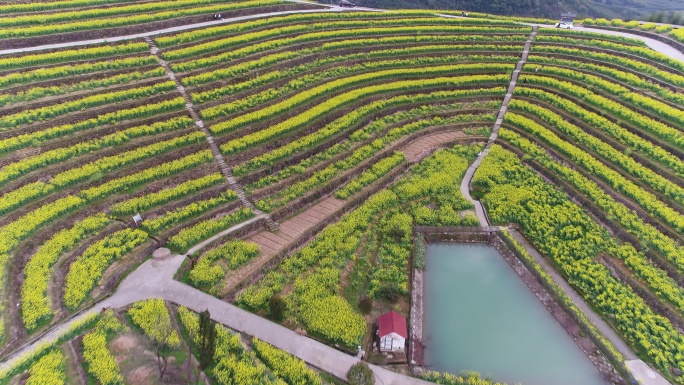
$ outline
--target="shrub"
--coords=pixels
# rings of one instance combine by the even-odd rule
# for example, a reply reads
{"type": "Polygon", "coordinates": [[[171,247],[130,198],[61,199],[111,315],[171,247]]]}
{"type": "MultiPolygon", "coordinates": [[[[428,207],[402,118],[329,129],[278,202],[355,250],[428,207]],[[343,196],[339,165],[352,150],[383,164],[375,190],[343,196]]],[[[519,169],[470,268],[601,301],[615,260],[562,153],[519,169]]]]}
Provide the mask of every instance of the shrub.
{"type": "Polygon", "coordinates": [[[669,32],[673,30],[673,27],[669,25],[663,25],[655,27],[655,31],[658,33],[664,33],[669,32]]]}
{"type": "Polygon", "coordinates": [[[374,375],[371,369],[366,363],[362,362],[358,362],[352,366],[349,370],[346,375],[347,379],[349,385],[375,385],[374,375]]]}
{"type": "Polygon", "coordinates": [[[366,296],[364,296],[358,303],[358,307],[361,313],[365,315],[369,315],[372,310],[373,305],[373,301],[370,297],[366,296]]]}
{"type": "Polygon", "coordinates": [[[284,318],[284,314],[287,308],[286,302],[278,295],[275,295],[270,298],[269,303],[269,315],[273,320],[278,321],[282,321],[284,318]]]}

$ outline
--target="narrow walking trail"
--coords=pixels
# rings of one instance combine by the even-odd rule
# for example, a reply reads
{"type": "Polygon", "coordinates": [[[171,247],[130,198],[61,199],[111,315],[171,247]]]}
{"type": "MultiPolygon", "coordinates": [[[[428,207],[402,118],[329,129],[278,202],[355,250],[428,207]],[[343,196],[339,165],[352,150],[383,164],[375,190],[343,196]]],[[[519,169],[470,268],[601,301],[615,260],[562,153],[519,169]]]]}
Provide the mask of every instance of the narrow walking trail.
{"type": "Polygon", "coordinates": [[[401,151],[404,153],[409,163],[417,163],[432,151],[447,144],[466,137],[466,134],[460,130],[451,130],[449,131],[444,131],[422,136],[406,145],[401,151]]]}
{"type": "Polygon", "coordinates": [[[272,231],[277,231],[278,225],[273,221],[269,215],[256,208],[246,197],[243,187],[239,185],[233,175],[231,170],[226,163],[222,155],[218,146],[215,142],[213,137],[197,112],[192,100],[182,84],[166,61],[161,57],[159,49],[151,38],[145,36],[144,40],[150,47],[151,54],[155,56],[162,67],[163,67],[168,78],[176,83],[176,87],[178,91],[182,96],[186,103],[185,105],[189,115],[194,120],[195,124],[204,134],[211,150],[215,161],[218,165],[230,188],[235,191],[241,203],[248,208],[258,216],[264,219],[267,227],[272,231]]]}
{"type": "Polygon", "coordinates": [[[525,64],[528,57],[531,44],[537,34],[538,27],[535,26],[524,46],[520,61],[516,65],[515,69],[512,74],[511,80],[492,131],[491,135],[485,148],[478,156],[468,169],[461,183],[460,191],[465,198],[475,206],[476,215],[482,227],[487,227],[492,226],[481,202],[472,198],[470,194],[470,185],[474,174],[484,158],[488,153],[498,136],[499,131],[508,107],[509,102],[512,98],[520,72],[525,64]]]}
{"type": "MultiPolygon", "coordinates": [[[[162,259],[149,259],[124,279],[113,295],[57,325],[41,336],[18,349],[4,362],[0,364],[0,372],[12,366],[24,356],[40,346],[53,343],[70,331],[72,326],[106,308],[120,308],[148,298],[161,298],[196,311],[210,310],[213,319],[234,330],[256,337],[292,354],[311,365],[340,378],[345,378],[347,371],[358,359],[286,328],[173,279],[188,255],[193,254],[218,239],[225,237],[262,218],[262,214],[222,232],[194,246],[184,255],[174,254],[162,259]]],[[[344,207],[345,202],[330,196],[282,223],[277,232],[263,231],[251,236],[251,240],[259,244],[263,259],[255,265],[250,264],[252,270],[257,271],[273,257],[283,250],[291,246],[293,241],[317,224],[344,207]]],[[[416,161],[426,153],[465,136],[459,129],[431,134],[408,143],[402,150],[414,155],[410,158],[416,161]]],[[[370,365],[379,383],[387,385],[412,384],[430,384],[429,382],[395,373],[377,366],[370,365]]],[[[252,273],[245,270],[237,270],[237,277],[242,278],[252,273]]],[[[242,280],[237,278],[227,284],[235,286],[242,280]]]]}
{"type": "Polygon", "coordinates": [[[243,282],[251,278],[255,273],[259,271],[275,257],[282,253],[294,242],[312,228],[342,208],[345,202],[334,197],[330,196],[308,208],[302,212],[280,224],[278,231],[265,230],[257,233],[247,239],[257,244],[260,250],[260,255],[248,264],[229,274],[223,289],[223,293],[228,293],[232,292],[243,282]]]}
{"type": "MultiPolygon", "coordinates": [[[[635,378],[645,385],[665,385],[670,384],[662,376],[637,357],[634,353],[609,325],[595,312],[586,303],[541,255],[516,231],[511,231],[518,242],[525,247],[528,251],[572,300],[575,304],[616,348],[626,359],[625,364],[635,378]]],[[[521,58],[513,72],[509,86],[486,147],[468,169],[461,183],[460,191],[465,198],[475,206],[476,215],[482,227],[490,227],[491,223],[481,202],[472,198],[470,194],[470,187],[474,174],[496,140],[510,101],[513,95],[520,72],[526,62],[532,42],[537,34],[538,26],[533,26],[533,30],[525,44],[521,58]]]]}

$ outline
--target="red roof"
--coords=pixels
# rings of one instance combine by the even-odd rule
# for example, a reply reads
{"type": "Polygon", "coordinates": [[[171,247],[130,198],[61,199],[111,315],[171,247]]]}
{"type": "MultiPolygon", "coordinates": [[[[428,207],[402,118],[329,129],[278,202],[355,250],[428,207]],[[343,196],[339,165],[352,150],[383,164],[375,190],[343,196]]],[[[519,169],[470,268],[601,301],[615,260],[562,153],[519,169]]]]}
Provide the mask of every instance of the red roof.
{"type": "Polygon", "coordinates": [[[381,338],[393,332],[403,337],[404,338],[408,338],[406,322],[406,318],[393,310],[380,316],[378,321],[379,327],[379,337],[381,338]]]}

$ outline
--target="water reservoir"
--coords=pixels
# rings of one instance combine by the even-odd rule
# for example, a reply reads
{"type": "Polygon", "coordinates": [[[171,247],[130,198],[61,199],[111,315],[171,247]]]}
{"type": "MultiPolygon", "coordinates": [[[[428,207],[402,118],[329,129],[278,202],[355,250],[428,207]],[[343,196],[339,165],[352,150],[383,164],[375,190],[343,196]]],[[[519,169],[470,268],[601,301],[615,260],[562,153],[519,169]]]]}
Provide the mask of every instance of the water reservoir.
{"type": "Polygon", "coordinates": [[[525,385],[605,385],[599,372],[573,340],[520,278],[494,247],[483,244],[461,244],[444,243],[428,245],[425,278],[425,318],[424,322],[425,365],[428,369],[457,374],[464,370],[474,370],[495,380],[512,384],[521,383],[525,385]]]}

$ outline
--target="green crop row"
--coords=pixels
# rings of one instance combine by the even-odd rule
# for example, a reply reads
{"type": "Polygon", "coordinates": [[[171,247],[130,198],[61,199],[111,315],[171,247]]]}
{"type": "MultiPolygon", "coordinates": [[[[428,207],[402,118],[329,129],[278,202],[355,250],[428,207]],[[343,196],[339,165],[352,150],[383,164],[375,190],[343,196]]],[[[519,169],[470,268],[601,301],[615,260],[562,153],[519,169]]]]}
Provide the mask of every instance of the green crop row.
{"type": "Polygon", "coordinates": [[[646,131],[650,132],[680,147],[684,147],[684,133],[677,129],[643,115],[637,112],[627,108],[623,105],[602,96],[598,95],[587,89],[579,86],[572,83],[542,76],[532,75],[521,75],[520,81],[524,83],[546,86],[580,98],[593,105],[616,115],[646,131]]]}
{"type": "Polygon", "coordinates": [[[0,69],[7,70],[39,65],[44,65],[60,63],[79,60],[87,60],[124,55],[148,51],[150,46],[146,43],[129,43],[127,44],[116,45],[110,46],[106,45],[89,48],[83,48],[58,51],[47,53],[32,54],[14,57],[0,59],[0,69]]]}
{"type": "Polygon", "coordinates": [[[27,385],[61,384],[65,384],[67,380],[65,360],[65,357],[61,350],[55,349],[45,355],[33,364],[28,370],[29,376],[25,383],[27,385]]]}
{"type": "Polygon", "coordinates": [[[21,313],[24,326],[30,333],[43,321],[49,318],[52,314],[51,300],[48,296],[48,286],[53,266],[62,254],[74,248],[79,242],[95,233],[110,222],[104,214],[97,214],[74,224],[71,228],[60,231],[39,247],[37,251],[31,257],[24,269],[25,278],[21,288],[21,313]]]}
{"type": "Polygon", "coordinates": [[[64,0],[60,1],[41,2],[21,3],[7,3],[0,6],[0,13],[17,13],[21,12],[44,11],[76,7],[91,6],[102,4],[104,5],[121,2],[126,2],[130,0],[64,0]]]}
{"type": "Polygon", "coordinates": [[[671,67],[680,71],[684,71],[684,63],[670,57],[647,47],[641,47],[610,42],[609,41],[592,39],[591,40],[579,39],[575,39],[567,37],[542,35],[538,35],[535,40],[540,43],[552,43],[565,44],[573,46],[586,46],[595,47],[612,50],[621,53],[628,53],[654,61],[671,67]]]}
{"type": "Polygon", "coordinates": [[[226,203],[233,201],[237,199],[237,195],[233,190],[229,190],[216,197],[204,200],[198,200],[187,205],[165,213],[165,214],[144,222],[142,226],[146,231],[158,234],[170,228],[191,218],[205,213],[226,203]]]}
{"type": "Polygon", "coordinates": [[[16,84],[23,84],[38,81],[63,78],[73,76],[104,71],[139,67],[158,63],[156,56],[141,56],[128,58],[95,62],[66,65],[46,68],[39,68],[22,72],[14,72],[0,76],[0,87],[5,87],[16,84]]]}
{"type": "MultiPolygon", "coordinates": [[[[233,95],[234,93],[300,74],[305,75],[293,79],[283,86],[266,90],[248,97],[202,110],[202,117],[206,119],[213,119],[255,106],[266,101],[278,98],[290,91],[301,89],[314,84],[323,80],[329,81],[334,78],[338,78],[372,70],[397,68],[398,67],[413,67],[443,64],[451,64],[469,62],[485,63],[490,62],[514,62],[518,59],[514,56],[484,55],[445,55],[445,56],[384,60],[378,60],[346,66],[340,66],[322,71],[314,72],[317,68],[338,61],[346,61],[348,57],[335,57],[293,67],[283,71],[274,71],[244,82],[218,88],[192,95],[193,102],[200,103],[215,100],[227,95],[233,95]]],[[[498,50],[499,46],[478,46],[477,49],[482,48],[494,51],[498,50]]],[[[390,50],[395,57],[399,54],[398,50],[390,50]]],[[[474,46],[457,46],[461,48],[469,49],[474,46]]],[[[416,48],[427,48],[424,46],[416,48]]]]}
{"type": "Polygon", "coordinates": [[[223,263],[228,270],[235,270],[259,255],[259,247],[257,244],[240,240],[231,240],[201,255],[190,272],[189,277],[195,286],[212,285],[225,277],[226,272],[222,265],[223,263]]]}
{"type": "Polygon", "coordinates": [[[203,150],[193,154],[132,174],[116,179],[110,181],[98,186],[83,190],[78,195],[89,201],[102,198],[116,192],[130,189],[152,181],[166,177],[197,166],[201,164],[209,161],[213,158],[210,150],[203,150]]]}
{"type": "MultiPolygon", "coordinates": [[[[252,112],[212,125],[209,130],[214,134],[223,134],[278,115],[330,93],[354,86],[378,80],[393,79],[404,76],[434,76],[447,74],[490,71],[504,72],[513,68],[512,64],[494,63],[447,65],[429,67],[424,67],[416,72],[416,67],[395,69],[381,70],[333,80],[306,90],[280,102],[252,112]]],[[[404,80],[380,85],[376,85],[353,90],[343,94],[335,96],[302,114],[275,125],[264,131],[244,136],[223,145],[221,150],[229,154],[241,150],[241,144],[250,142],[254,138],[262,137],[265,131],[274,133],[269,136],[276,136],[283,132],[291,131],[325,112],[332,111],[341,106],[357,99],[378,93],[416,88],[416,80],[404,80]]],[[[446,85],[455,81],[454,85],[473,84],[478,84],[483,81],[500,82],[505,75],[475,75],[456,78],[450,82],[444,78],[421,80],[417,88],[422,88],[437,85],[446,85]]],[[[202,114],[205,119],[214,118],[221,115],[224,109],[232,110],[230,106],[242,102],[238,101],[203,110],[202,114]]],[[[268,96],[258,93],[260,99],[268,96]]]]}
{"type": "Polygon", "coordinates": [[[127,100],[143,98],[153,95],[172,91],[176,89],[176,84],[172,81],[167,81],[149,86],[134,88],[89,96],[84,98],[24,111],[0,117],[0,130],[5,130],[19,127],[19,126],[41,121],[45,121],[58,116],[72,112],[85,110],[85,109],[127,100]]]}
{"type": "Polygon", "coordinates": [[[684,76],[674,73],[662,70],[650,64],[637,60],[612,54],[592,51],[584,49],[545,45],[534,45],[531,49],[531,53],[556,53],[560,54],[586,58],[599,61],[620,65],[639,72],[643,72],[670,83],[680,86],[684,86],[684,76]]]}
{"type": "Polygon", "coordinates": [[[566,68],[555,66],[565,66],[576,69],[582,69],[602,74],[635,87],[647,89],[656,93],[662,98],[671,102],[680,104],[684,104],[684,95],[678,93],[674,93],[668,88],[662,87],[659,85],[632,73],[615,69],[607,66],[595,64],[587,62],[534,55],[530,55],[525,66],[528,69],[534,66],[544,73],[556,74],[569,77],[573,79],[590,82],[594,79],[601,79],[597,76],[590,75],[579,71],[566,71],[566,68]],[[539,63],[548,64],[543,66],[535,65],[539,63]]]}
{"type": "Polygon", "coordinates": [[[265,187],[294,175],[300,175],[306,171],[306,169],[319,163],[333,158],[333,157],[349,150],[352,144],[349,140],[343,142],[334,144],[334,145],[303,160],[296,164],[284,168],[274,173],[265,176],[257,181],[249,184],[244,187],[246,193],[265,187]]]}
{"type": "MultiPolygon", "coordinates": [[[[445,77],[415,80],[407,80],[370,86],[354,90],[335,96],[300,114],[268,128],[230,141],[221,146],[221,151],[226,154],[233,154],[287,133],[291,132],[317,118],[354,101],[376,94],[390,92],[416,90],[437,86],[444,87],[454,87],[491,83],[506,83],[509,79],[505,73],[495,75],[475,75],[456,77],[445,77]]],[[[406,72],[415,74],[415,68],[410,71],[402,70],[389,70],[342,79],[308,90],[282,102],[211,127],[212,133],[219,133],[249,124],[276,113],[279,113],[330,91],[327,87],[344,86],[367,81],[373,79],[392,77],[406,72]]],[[[486,69],[504,71],[512,67],[508,65],[468,65],[424,68],[420,71],[422,75],[486,69]]]]}
{"type": "MultiPolygon", "coordinates": [[[[302,174],[308,168],[348,150],[358,142],[366,140],[373,134],[384,131],[392,124],[406,121],[415,117],[468,108],[497,108],[501,105],[499,101],[489,101],[491,102],[454,103],[431,105],[424,105],[405,111],[403,110],[388,116],[373,120],[369,125],[350,134],[348,139],[337,143],[325,150],[317,153],[310,157],[305,159],[294,165],[289,166],[275,173],[270,174],[246,186],[245,191],[253,190],[267,186],[296,174],[302,174]]],[[[455,95],[459,95],[462,91],[438,92],[426,95],[416,94],[409,96],[401,96],[374,102],[347,115],[330,124],[335,124],[341,119],[345,119],[358,112],[362,115],[373,110],[374,104],[395,103],[400,100],[404,103],[410,98],[415,98],[414,103],[430,101],[429,96],[435,97],[441,103],[452,100],[455,95]],[[424,100],[425,95],[428,99],[424,100]]],[[[238,170],[242,171],[247,164],[243,164],[233,168],[236,175],[238,170]]],[[[343,125],[347,127],[353,126],[356,122],[352,119],[343,125]]],[[[289,147],[288,145],[279,148],[289,147]]],[[[258,158],[253,158],[250,162],[258,158]]],[[[505,92],[502,88],[501,93],[505,92]]]]}
{"type": "Polygon", "coordinates": [[[89,246],[70,266],[65,280],[64,303],[69,309],[75,309],[86,297],[98,282],[105,270],[113,262],[143,243],[148,239],[147,234],[142,230],[128,228],[114,233],[99,241],[89,246]]]}
{"type": "MultiPolygon", "coordinates": [[[[366,23],[361,26],[376,25],[377,21],[372,20],[391,17],[403,19],[404,23],[413,24],[412,17],[432,17],[433,23],[474,24],[483,24],[492,25],[503,24],[508,26],[512,24],[488,20],[489,21],[452,19],[448,22],[434,18],[434,12],[430,11],[419,13],[412,11],[401,10],[380,13],[372,12],[337,12],[292,14],[224,25],[181,33],[176,35],[159,37],[155,40],[158,46],[165,47],[193,42],[214,37],[242,33],[249,31],[277,25],[285,25],[304,22],[312,24],[322,24],[317,22],[331,22],[331,20],[346,20],[351,23],[355,19],[366,19],[366,23]]],[[[523,26],[520,30],[524,32],[529,32],[530,28],[523,26]]]]}
{"type": "Polygon", "coordinates": [[[331,12],[315,13],[298,13],[286,15],[282,15],[255,20],[251,20],[189,31],[174,35],[158,37],[154,40],[158,46],[164,48],[176,45],[184,44],[210,38],[243,33],[252,30],[256,30],[265,27],[272,27],[276,25],[286,25],[303,22],[331,22],[331,20],[345,20],[382,18],[386,16],[380,14],[365,12],[345,12],[343,13],[331,12]]]}
{"type": "Polygon", "coordinates": [[[124,152],[111,156],[99,158],[95,161],[76,168],[73,168],[54,175],[50,183],[59,188],[63,188],[85,180],[99,174],[101,175],[111,171],[142,160],[148,159],[184,146],[200,143],[205,140],[204,134],[199,130],[189,134],[154,143],[147,146],[124,152]]]}
{"type": "Polygon", "coordinates": [[[193,245],[214,235],[254,216],[253,212],[247,208],[241,208],[234,212],[219,218],[205,220],[194,225],[183,229],[177,234],[168,239],[168,244],[176,249],[186,251],[193,245]]]}
{"type": "MultiPolygon", "coordinates": [[[[517,34],[505,37],[479,36],[476,44],[465,43],[469,36],[453,35],[429,35],[427,36],[395,36],[378,38],[346,40],[323,44],[319,46],[295,51],[286,51],[264,56],[258,59],[248,61],[187,77],[180,79],[185,86],[195,86],[241,75],[253,70],[258,70],[277,63],[299,57],[304,57],[313,53],[332,51],[338,47],[347,48],[363,46],[409,43],[417,43],[421,45],[415,46],[385,49],[335,56],[327,56],[316,59],[312,62],[283,70],[276,70],[244,82],[214,89],[192,95],[194,102],[201,103],[217,99],[222,96],[227,95],[262,84],[265,80],[269,81],[296,74],[309,69],[339,62],[389,57],[395,58],[399,56],[438,53],[436,52],[451,53],[463,51],[490,51],[494,53],[505,51],[517,52],[522,49],[522,45],[490,44],[482,43],[488,41],[516,41],[517,34]],[[443,44],[435,45],[431,43],[447,43],[451,41],[456,42],[463,42],[464,44],[443,44]]],[[[512,52],[510,56],[488,55],[461,55],[465,61],[509,61],[514,62],[519,59],[512,52]]],[[[425,56],[416,60],[429,60],[425,56]]]]}
{"type": "MultiPolygon", "coordinates": [[[[631,181],[579,148],[563,140],[551,131],[529,119],[513,113],[505,115],[504,121],[512,124],[538,137],[570,158],[570,160],[586,169],[590,173],[600,178],[617,191],[626,195],[652,215],[659,218],[678,231],[684,231],[684,217],[654,195],[631,181]]],[[[552,112],[531,103],[516,101],[512,103],[511,108],[531,112],[556,128],[620,167],[627,172],[644,181],[658,190],[665,190],[671,194],[678,193],[677,202],[682,202],[682,188],[650,170],[596,138],[586,133],[581,129],[567,122],[561,117],[552,112]]]]}
{"type": "Polygon", "coordinates": [[[509,130],[501,130],[502,138],[521,148],[534,159],[566,180],[570,183],[614,219],[629,232],[642,242],[646,246],[660,253],[680,271],[684,271],[684,252],[679,244],[642,220],[637,214],[615,200],[595,183],[586,178],[579,173],[566,166],[561,165],[553,160],[539,147],[509,130]]]}
{"type": "MultiPolygon", "coordinates": [[[[445,118],[438,116],[433,118],[420,120],[392,129],[383,136],[374,140],[370,143],[359,148],[344,158],[315,173],[309,178],[293,184],[275,194],[256,203],[257,208],[266,211],[270,211],[327,183],[342,172],[353,168],[383,149],[389,144],[407,135],[432,126],[442,126],[450,124],[494,119],[493,114],[476,115],[464,114],[445,118]]],[[[373,129],[381,130],[387,126],[380,124],[366,129],[366,135],[373,134],[373,129]]]]}
{"type": "Polygon", "coordinates": [[[316,372],[307,367],[306,363],[298,358],[289,354],[255,338],[252,338],[252,346],[256,354],[273,373],[282,378],[288,383],[292,384],[321,385],[323,382],[316,372]]]}
{"type": "MultiPolygon", "coordinates": [[[[617,95],[622,99],[629,102],[635,106],[644,108],[666,119],[676,123],[684,124],[684,113],[681,109],[673,107],[667,104],[638,92],[632,92],[628,89],[618,84],[603,79],[597,76],[587,74],[569,69],[550,66],[536,66],[537,71],[554,74],[573,79],[580,80],[587,86],[594,86],[604,90],[611,94],[617,95]]],[[[682,96],[668,92],[669,94],[675,96],[679,99],[682,96]]]]}
{"type": "Polygon", "coordinates": [[[204,133],[196,132],[191,134],[156,143],[130,151],[121,153],[110,157],[105,157],[79,167],[73,168],[54,175],[51,181],[46,183],[40,181],[28,184],[10,192],[5,196],[0,197],[0,207],[8,211],[32,200],[46,196],[50,193],[93,177],[101,177],[103,173],[110,172],[130,164],[191,144],[200,142],[204,140],[204,133]]]}
{"type": "Polygon", "coordinates": [[[134,81],[163,76],[165,75],[164,69],[160,67],[149,71],[143,72],[137,71],[113,76],[107,78],[88,80],[77,83],[68,84],[60,86],[38,87],[31,88],[25,91],[21,91],[15,94],[8,94],[0,95],[0,107],[15,103],[31,101],[45,97],[67,94],[75,91],[86,90],[105,87],[113,85],[126,84],[134,81]]]}
{"type": "Polygon", "coordinates": [[[223,2],[223,0],[176,0],[172,1],[167,1],[149,2],[138,4],[116,6],[59,12],[0,17],[0,28],[30,25],[45,25],[64,21],[69,22],[78,20],[141,13],[147,13],[155,11],[197,6],[202,5],[223,2]]]}
{"type": "MultiPolygon", "coordinates": [[[[21,160],[7,165],[0,170],[0,185],[35,170],[48,165],[57,163],[107,147],[112,147],[126,143],[134,139],[155,134],[188,128],[195,123],[189,117],[178,117],[166,121],[154,123],[150,125],[138,126],[123,130],[95,139],[52,150],[45,151],[38,155],[21,160]]],[[[3,205],[4,197],[0,197],[0,212],[2,212],[3,205]]]]}
{"type": "Polygon", "coordinates": [[[637,46],[647,47],[646,43],[642,40],[636,38],[632,38],[616,35],[611,35],[604,33],[591,32],[572,30],[566,30],[555,28],[540,28],[538,31],[540,39],[558,37],[552,35],[569,36],[579,38],[585,38],[589,39],[592,38],[604,40],[609,40],[637,46]]]}
{"type": "Polygon", "coordinates": [[[163,53],[164,60],[176,60],[191,57],[261,40],[277,37],[273,42],[272,48],[318,40],[328,39],[333,37],[337,38],[380,35],[389,33],[395,34],[464,33],[478,34],[487,33],[500,33],[504,34],[519,33],[527,33],[531,29],[523,27],[492,27],[448,25],[443,24],[456,24],[452,19],[436,18],[390,19],[379,20],[351,20],[306,24],[299,24],[267,29],[234,36],[163,53]],[[284,36],[298,33],[302,34],[294,37],[282,37],[284,36]]]}
{"type": "MultiPolygon", "coordinates": [[[[312,147],[332,137],[359,122],[370,114],[392,107],[408,104],[434,101],[451,100],[455,98],[491,95],[497,96],[505,94],[505,88],[501,87],[494,88],[444,91],[422,94],[401,95],[386,99],[373,102],[354,110],[332,122],[319,130],[269,152],[263,154],[235,167],[232,172],[239,176],[244,175],[265,165],[272,165],[277,161],[304,149],[312,147]]],[[[367,138],[369,132],[363,131],[358,134],[352,134],[351,139],[355,141],[367,138]]]]}
{"type": "Polygon", "coordinates": [[[404,153],[400,152],[395,152],[393,155],[383,159],[376,163],[368,169],[341,188],[336,193],[336,198],[345,199],[381,178],[406,160],[404,153]]]}
{"type": "Polygon", "coordinates": [[[110,209],[111,214],[120,216],[143,212],[151,208],[171,201],[180,198],[185,197],[218,184],[224,180],[223,176],[219,173],[214,173],[206,176],[191,180],[163,190],[127,200],[113,205],[110,209]]]}
{"type": "Polygon", "coordinates": [[[70,134],[103,125],[121,122],[126,120],[142,118],[162,113],[180,109],[185,107],[185,100],[181,97],[152,104],[143,105],[127,109],[122,109],[114,112],[98,115],[97,117],[74,123],[67,124],[42,130],[3,139],[0,139],[0,154],[23,148],[29,146],[39,146],[43,143],[51,139],[62,137],[70,134]]]}
{"type": "Polygon", "coordinates": [[[323,21],[329,22],[330,20],[345,19],[363,19],[381,17],[385,17],[384,15],[366,12],[346,12],[342,13],[330,12],[322,13],[300,13],[278,16],[223,25],[213,27],[194,30],[174,35],[158,37],[154,40],[159,47],[164,48],[176,45],[194,42],[204,39],[243,32],[281,24],[287,24],[300,22],[323,21]]]}
{"type": "MultiPolygon", "coordinates": [[[[445,33],[464,34],[463,41],[472,40],[467,34],[482,34],[491,33],[512,34],[524,32],[514,28],[497,28],[446,26],[396,26],[398,27],[374,28],[359,28],[344,30],[336,30],[301,34],[295,37],[274,39],[218,54],[189,61],[171,64],[174,71],[183,72],[219,64],[254,53],[268,51],[296,44],[319,41],[328,39],[353,38],[369,37],[387,35],[410,35],[415,39],[417,35],[445,33]]],[[[205,52],[211,52],[217,50],[222,50],[241,43],[249,43],[253,40],[259,40],[265,35],[275,37],[281,35],[269,30],[252,34],[241,35],[239,41],[232,40],[222,43],[218,41],[207,43],[201,46],[188,48],[183,50],[166,52],[163,56],[168,60],[176,60],[193,56],[205,52]]],[[[504,37],[504,41],[509,39],[504,37]]]]}
{"type": "Polygon", "coordinates": [[[0,214],[4,214],[12,211],[25,203],[37,198],[45,196],[52,192],[54,190],[54,186],[41,181],[37,181],[8,192],[0,196],[0,214]]]}
{"type": "Polygon", "coordinates": [[[566,99],[554,94],[539,89],[524,87],[517,87],[515,91],[515,95],[530,97],[547,102],[566,111],[571,114],[580,118],[591,126],[599,129],[605,133],[615,138],[622,143],[639,151],[650,158],[657,161],[671,169],[680,176],[684,177],[684,162],[676,156],[638,135],[633,133],[617,124],[595,113],[589,111],[566,99]]]}
{"type": "Polygon", "coordinates": [[[154,22],[176,18],[230,11],[254,7],[259,7],[279,4],[281,0],[255,0],[226,3],[201,7],[183,8],[169,11],[99,19],[69,22],[66,23],[24,27],[7,28],[0,30],[0,39],[15,38],[21,38],[53,34],[97,29],[121,27],[130,25],[154,22]]]}

